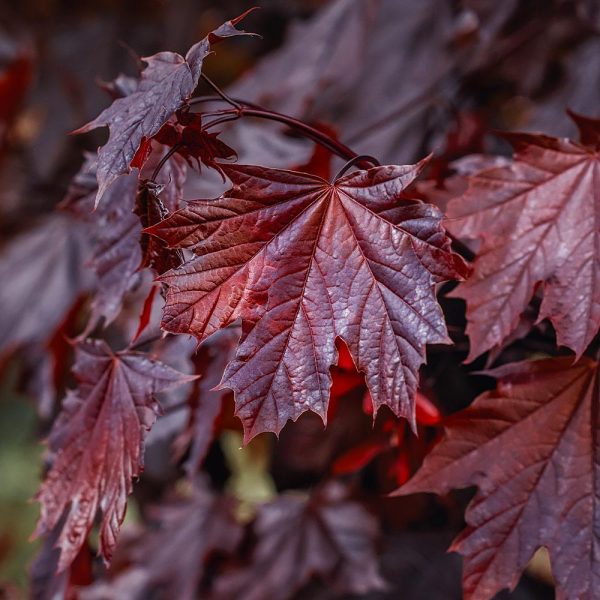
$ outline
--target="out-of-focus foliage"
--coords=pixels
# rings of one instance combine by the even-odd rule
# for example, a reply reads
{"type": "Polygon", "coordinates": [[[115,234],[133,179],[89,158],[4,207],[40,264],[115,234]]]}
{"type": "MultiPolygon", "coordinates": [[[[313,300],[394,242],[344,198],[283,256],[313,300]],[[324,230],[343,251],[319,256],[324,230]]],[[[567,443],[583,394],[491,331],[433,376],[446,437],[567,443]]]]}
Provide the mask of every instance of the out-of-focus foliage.
{"type": "MultiPolygon", "coordinates": [[[[556,327],[559,340],[581,354],[597,330],[597,315],[590,309],[575,340],[568,319],[580,288],[553,264],[530,280],[501,335],[483,345],[477,338],[495,331],[501,317],[472,317],[482,294],[467,293],[482,282],[498,294],[482,260],[475,262],[475,277],[451,296],[467,297],[471,324],[466,328],[464,305],[448,296],[449,286],[423,304],[421,315],[434,311],[438,334],[411,338],[410,390],[399,413],[411,416],[411,427],[383,406],[374,383],[394,374],[369,371],[362,342],[336,338],[320,319],[321,335],[309,355],[328,359],[310,372],[303,344],[292,345],[286,366],[297,371],[277,379],[265,423],[242,402],[247,384],[265,381],[265,361],[248,359],[249,335],[257,354],[275,340],[274,329],[260,329],[261,304],[277,282],[251,294],[241,283],[197,318],[173,322],[176,314],[207,281],[198,279],[205,247],[192,259],[190,231],[183,244],[171,239],[198,225],[206,243],[206,213],[193,215],[194,204],[157,225],[189,199],[217,198],[224,190],[223,173],[235,178],[236,168],[217,166],[221,160],[281,169],[304,171],[310,181],[330,180],[344,160],[279,123],[242,119],[206,133],[203,119],[218,118],[225,105],[212,99],[202,116],[180,101],[215,92],[199,79],[199,55],[188,55],[194,74],[176,56],[249,7],[240,0],[205,1],[25,0],[0,6],[0,585],[7,598],[28,587],[33,598],[79,593],[81,598],[218,597],[330,598],[349,591],[365,598],[460,599],[460,560],[443,552],[461,529],[470,494],[456,491],[441,498],[385,496],[408,480],[441,437],[445,416],[466,407],[479,393],[494,394],[492,380],[468,376],[488,363],[524,361],[557,353],[553,328],[535,320],[541,305],[556,327]],[[106,130],[82,136],[68,135],[116,101],[101,120],[115,130],[126,107],[139,108],[140,58],[163,51],[141,78],[160,82],[143,109],[154,118],[152,126],[141,130],[119,166],[103,164],[106,191],[96,212],[90,212],[98,190],[95,150],[107,142],[106,130]],[[141,349],[142,365],[203,376],[154,401],[149,395],[163,387],[114,375],[119,360],[141,349]],[[77,494],[55,475],[67,472],[69,483],[95,481],[90,495],[105,520],[103,546],[111,546],[121,523],[129,481],[140,469],[145,438],[144,471],[135,486],[110,569],[97,557],[96,506],[67,505],[77,494]],[[73,344],[79,335],[103,338],[110,348],[130,348],[92,376],[75,368],[73,344]],[[242,314],[246,329],[235,323],[208,338],[200,348],[185,336],[160,338],[159,325],[166,298],[152,277],[176,267],[165,279],[178,288],[167,296],[165,329],[204,336],[242,314]],[[26,502],[49,472],[43,506],[55,509],[41,546],[27,543],[39,508],[26,502]],[[237,399],[228,389],[216,389],[241,337],[245,375],[236,382],[237,399]],[[97,463],[97,448],[105,448],[106,470],[120,481],[117,511],[97,463]],[[82,470],[76,460],[57,459],[65,441],[89,454],[82,470]],[[431,346],[415,388],[424,342],[445,340],[442,310],[453,347],[431,346]],[[80,398],[90,409],[73,428],[66,399],[80,398]],[[305,401],[310,377],[324,399],[315,415],[305,401]],[[84,524],[76,518],[77,544],[63,531],[66,516],[85,512],[84,524]],[[268,430],[243,449],[242,423],[234,414],[235,402],[249,432],[268,430]],[[562,292],[549,313],[537,284],[562,292]],[[176,99],[164,112],[164,81],[177,84],[176,99]],[[168,231],[174,221],[178,229],[160,239],[142,232],[142,226],[168,231]],[[57,542],[71,551],[59,576],[57,542]],[[160,416],[148,436],[144,408],[160,416]],[[489,349],[489,355],[465,366],[470,341],[472,358],[489,349]],[[113,469],[124,447],[135,457],[113,469]],[[71,392],[84,378],[90,384],[82,397],[71,392]],[[50,451],[43,459],[40,443],[50,432],[50,451]],[[245,294],[246,305],[236,314],[233,300],[245,294]],[[113,407],[99,422],[94,406],[113,407]],[[217,307],[228,318],[208,323],[217,307]],[[131,437],[132,422],[145,430],[131,437]],[[182,293],[184,274],[192,283],[182,293]]],[[[507,259],[502,250],[518,231],[517,255],[534,227],[513,210],[513,220],[493,214],[483,228],[480,203],[502,203],[507,184],[526,185],[522,200],[542,222],[571,223],[540,213],[539,169],[560,177],[564,150],[586,153],[597,164],[598,140],[589,119],[582,146],[548,137],[519,137],[555,157],[523,167],[523,153],[510,160],[510,147],[491,130],[534,131],[576,139],[576,126],[563,114],[566,109],[597,117],[600,82],[600,10],[589,0],[309,0],[269,0],[237,26],[262,35],[261,40],[242,35],[215,46],[201,68],[234,97],[304,121],[336,145],[343,143],[386,164],[410,164],[435,151],[418,183],[392,194],[395,201],[413,200],[412,247],[426,237],[435,256],[419,254],[429,267],[410,271],[423,282],[402,292],[424,298],[443,277],[430,274],[450,247],[438,226],[442,210],[469,222],[450,221],[448,230],[465,238],[457,248],[467,259],[493,246],[493,269],[507,259]],[[483,197],[501,178],[505,188],[483,197]]],[[[498,596],[525,599],[553,597],[547,555],[538,552],[515,591],[498,596]]],[[[588,179],[584,192],[552,183],[551,194],[591,210],[594,182],[588,179]]],[[[266,272],[279,281],[281,262],[290,261],[290,278],[300,272],[293,252],[307,250],[299,243],[281,247],[266,272]]],[[[249,246],[275,223],[271,215],[250,228],[219,226],[249,246]]],[[[493,591],[516,582],[538,539],[532,529],[510,580],[491,577],[493,591]]],[[[463,471],[453,484],[478,484],[496,455],[490,452],[485,463],[463,471]]],[[[299,298],[326,314],[325,296],[303,288],[299,298]]],[[[557,235],[540,248],[558,262],[565,252],[557,235]]],[[[390,350],[390,338],[380,338],[375,358],[390,350]]],[[[361,328],[370,332],[381,315],[375,310],[361,328]]],[[[346,320],[352,307],[338,307],[337,327],[346,320]]],[[[411,337],[404,313],[396,336],[411,337]]],[[[590,241],[576,267],[589,267],[590,241]]],[[[579,586],[560,582],[566,592],[585,589],[585,573],[579,586]]],[[[254,201],[273,199],[256,185],[254,201]]],[[[418,489],[451,489],[446,480],[418,489]]],[[[218,236],[215,254],[231,250],[218,236]]],[[[343,248],[342,238],[328,249],[330,257],[343,248]]],[[[299,283],[286,279],[280,288],[287,292],[299,283]]],[[[399,216],[387,205],[386,223],[399,216]]],[[[504,281],[511,299],[518,285],[504,281]]],[[[432,454],[443,458],[448,440],[432,454]]],[[[372,249],[387,236],[371,237],[372,249]]],[[[237,261],[218,263],[224,271],[237,261]]]]}

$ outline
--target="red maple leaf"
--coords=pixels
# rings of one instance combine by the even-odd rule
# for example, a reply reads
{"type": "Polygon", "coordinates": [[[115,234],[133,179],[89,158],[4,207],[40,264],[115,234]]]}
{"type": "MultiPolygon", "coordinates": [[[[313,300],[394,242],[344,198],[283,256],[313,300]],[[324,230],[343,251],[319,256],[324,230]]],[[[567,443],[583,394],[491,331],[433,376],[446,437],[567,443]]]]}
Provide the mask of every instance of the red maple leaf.
{"type": "Polygon", "coordinates": [[[600,427],[598,421],[598,364],[584,356],[575,365],[570,357],[508,364],[491,372],[499,381],[497,388],[480,396],[471,407],[447,420],[446,437],[427,458],[418,474],[398,491],[402,495],[426,491],[443,494],[452,489],[476,485],[479,489],[466,514],[467,528],[453,543],[451,550],[460,552],[465,558],[463,583],[466,600],[483,600],[493,597],[503,587],[515,588],[521,573],[538,547],[546,546],[550,553],[559,598],[594,598],[600,587],[599,553],[600,529],[600,427]]]}
{"type": "Polygon", "coordinates": [[[230,159],[237,158],[237,152],[218,138],[220,134],[216,132],[211,133],[204,130],[202,124],[202,118],[200,114],[182,110],[177,112],[177,123],[168,123],[163,126],[155,138],[159,142],[172,147],[178,145],[177,153],[183,157],[189,165],[201,171],[201,163],[220,172],[220,166],[216,159],[230,159]]]}
{"type": "Polygon", "coordinates": [[[570,347],[580,356],[597,332],[600,325],[600,232],[598,208],[600,204],[600,121],[572,115],[580,127],[581,143],[535,134],[507,134],[516,151],[513,162],[507,166],[484,170],[470,177],[467,192],[449,204],[447,227],[456,236],[482,239],[482,245],[475,262],[473,276],[451,294],[467,301],[467,330],[471,344],[469,360],[503,343],[516,328],[538,285],[544,290],[538,321],[548,317],[556,329],[558,344],[570,347]]]}
{"type": "MultiPolygon", "coordinates": [[[[338,456],[332,466],[332,473],[336,475],[343,475],[357,472],[368,465],[378,456],[389,452],[394,455],[390,461],[389,479],[394,482],[393,487],[398,487],[408,480],[415,467],[420,464],[431,445],[427,440],[429,436],[424,434],[423,426],[436,426],[441,422],[442,416],[436,406],[421,391],[417,391],[416,398],[416,420],[418,427],[418,435],[411,435],[406,421],[402,421],[390,415],[381,422],[375,424],[375,429],[368,438],[338,456]]],[[[372,414],[371,396],[367,393],[363,405],[367,405],[371,410],[366,410],[367,414],[372,414]]]]}
{"type": "Polygon", "coordinates": [[[73,370],[79,386],[67,394],[60,414],[49,437],[49,446],[53,456],[52,466],[36,497],[41,504],[41,514],[36,531],[36,536],[51,531],[63,516],[64,522],[56,543],[61,551],[58,567],[60,572],[73,561],[86,538],[98,511],[102,514],[100,529],[100,551],[107,562],[110,559],[118,531],[125,515],[126,497],[131,491],[131,478],[139,475],[143,468],[143,445],[145,436],[154,422],[160,408],[153,395],[193,379],[157,361],[149,359],[145,354],[126,351],[115,353],[101,340],[87,340],[76,347],[76,362],[73,370]]]}
{"type": "Polygon", "coordinates": [[[426,343],[449,343],[443,316],[435,296],[435,284],[468,273],[462,258],[452,253],[440,223],[442,215],[435,207],[403,198],[402,190],[414,180],[423,165],[383,166],[350,174],[331,183],[311,174],[253,166],[221,165],[234,187],[215,201],[195,201],[147,231],[164,239],[170,246],[192,249],[198,257],[159,278],[169,286],[162,324],[166,331],[193,334],[201,341],[240,317],[244,327],[237,354],[226,370],[222,384],[236,392],[237,413],[244,423],[246,440],[265,430],[279,432],[288,419],[295,419],[308,409],[318,413],[325,422],[331,381],[329,369],[337,361],[336,336],[345,340],[359,370],[364,371],[376,409],[385,404],[414,423],[414,397],[426,343]]]}
{"type": "Polygon", "coordinates": [[[379,572],[375,546],[378,535],[377,522],[360,504],[349,499],[347,492],[340,484],[331,483],[309,496],[293,493],[284,494],[272,502],[260,507],[255,525],[258,541],[249,567],[225,575],[217,584],[217,597],[232,598],[243,597],[248,600],[259,600],[263,598],[290,598],[315,576],[322,578],[338,593],[348,592],[358,594],[385,588],[385,583],[379,572]]]}
{"type": "Polygon", "coordinates": [[[107,143],[98,150],[98,189],[95,201],[96,205],[114,180],[121,175],[129,173],[131,164],[144,141],[151,139],[192,94],[198,83],[200,77],[203,61],[210,52],[211,46],[224,38],[239,35],[248,35],[234,27],[251,11],[249,11],[219,27],[189,49],[185,58],[177,53],[165,51],[142,59],[147,64],[134,91],[126,97],[118,98],[96,118],[76,131],[76,133],[84,133],[99,127],[109,126],[109,137],[107,143]]]}
{"type": "Polygon", "coordinates": [[[207,564],[214,555],[232,555],[242,540],[244,531],[242,526],[235,520],[234,511],[236,504],[232,498],[212,493],[202,480],[195,480],[191,494],[186,497],[177,497],[164,504],[149,507],[148,513],[153,524],[131,546],[128,558],[132,564],[137,577],[130,577],[131,571],[126,570],[123,576],[117,575],[111,585],[101,584],[91,589],[102,598],[135,597],[139,598],[151,596],[181,600],[193,600],[205,596],[201,584],[204,576],[209,569],[207,564]]]}

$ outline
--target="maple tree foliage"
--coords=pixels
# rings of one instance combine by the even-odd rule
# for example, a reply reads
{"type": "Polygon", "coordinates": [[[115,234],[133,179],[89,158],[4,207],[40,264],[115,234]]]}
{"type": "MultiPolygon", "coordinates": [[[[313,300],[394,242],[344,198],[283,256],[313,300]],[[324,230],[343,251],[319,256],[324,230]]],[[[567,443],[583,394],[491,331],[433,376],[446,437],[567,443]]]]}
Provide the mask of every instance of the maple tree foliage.
{"type": "Polygon", "coordinates": [[[98,150],[98,188],[95,201],[96,205],[114,180],[121,175],[128,173],[141,144],[151,139],[192,94],[199,81],[203,61],[210,52],[212,45],[227,37],[245,34],[234,27],[247,13],[239,17],[222,25],[188,50],[185,57],[173,52],[161,52],[143,59],[147,66],[142,73],[140,79],[132,93],[122,98],[118,98],[94,120],[78,130],[80,134],[102,126],[108,126],[110,133],[108,142],[98,150]]]}
{"type": "MultiPolygon", "coordinates": [[[[66,104],[51,93],[44,104],[21,110],[29,88],[39,89],[31,76],[39,57],[22,40],[7,54],[0,20],[0,373],[36,398],[42,432],[49,432],[36,535],[45,538],[29,571],[33,598],[284,598],[387,593],[424,578],[414,556],[446,544],[465,517],[467,526],[450,547],[463,556],[463,596],[475,600],[491,599],[504,588],[526,592],[531,578],[552,576],[558,599],[597,598],[600,587],[598,368],[600,307],[598,202],[600,121],[594,117],[600,73],[597,10],[585,0],[527,3],[333,0],[301,8],[271,7],[218,24],[216,3],[185,23],[187,54],[164,51],[141,59],[131,50],[137,73],[99,82],[98,98],[78,83],[77,70],[111,72],[84,43],[89,60],[53,55],[78,121],[62,121],[66,104]],[[70,185],[65,178],[77,161],[61,149],[68,130],[88,121],[76,134],[108,127],[108,140],[94,152],[87,152],[70,185]],[[61,141],[32,133],[45,111],[55,118],[61,141]],[[502,133],[515,149],[512,158],[488,129],[491,124],[541,133],[502,133]],[[436,535],[436,544],[406,552],[408,530],[436,535]],[[269,42],[252,50],[241,19],[258,24],[269,42]],[[60,211],[46,216],[35,201],[48,192],[60,211]],[[205,63],[217,44],[229,38],[240,38],[220,52],[207,74],[205,63]],[[555,117],[567,107],[579,141],[555,117]],[[282,19],[315,14],[283,31],[282,19]],[[484,363],[493,379],[467,377],[484,363]],[[440,501],[409,496],[419,491],[448,496],[440,501]],[[476,486],[472,501],[452,490],[476,486]],[[11,185],[28,201],[17,210],[11,185]],[[123,524],[128,501],[134,504],[131,521],[123,524]]],[[[452,557],[439,559],[445,570],[406,593],[433,599],[460,595],[452,557]]],[[[130,42],[149,53],[160,46],[136,25],[130,42]]],[[[77,157],[94,134],[72,138],[77,157]]],[[[0,539],[0,568],[8,540],[0,539]]]]}
{"type": "Polygon", "coordinates": [[[579,357],[595,336],[600,325],[600,291],[598,204],[600,121],[572,115],[580,129],[581,142],[534,134],[504,134],[517,151],[510,165],[481,171],[469,177],[469,186],[464,195],[451,201],[448,208],[448,227],[456,236],[482,238],[482,246],[474,265],[474,275],[454,291],[453,295],[467,301],[468,332],[471,343],[470,358],[501,344],[516,328],[538,285],[542,284],[543,294],[538,319],[550,318],[556,330],[558,343],[573,349],[579,357]]]}
{"type": "Polygon", "coordinates": [[[345,491],[341,486],[332,484],[308,497],[291,494],[283,495],[275,501],[262,506],[255,524],[260,540],[254,556],[254,563],[230,576],[226,575],[217,584],[217,589],[224,597],[233,598],[243,596],[253,600],[268,597],[287,597],[300,589],[315,575],[330,580],[333,588],[340,592],[358,593],[369,590],[384,589],[385,584],[380,575],[376,564],[373,540],[377,533],[376,523],[361,505],[347,499],[345,491]]]}
{"type": "Polygon", "coordinates": [[[206,483],[201,480],[194,480],[192,490],[186,496],[170,499],[164,504],[151,507],[150,518],[155,525],[153,529],[134,536],[130,543],[133,548],[130,559],[133,563],[133,568],[115,576],[113,580],[92,587],[84,596],[89,600],[116,597],[143,598],[150,594],[158,592],[166,597],[191,600],[197,597],[197,591],[204,574],[204,565],[208,558],[215,555],[231,555],[242,542],[244,530],[234,515],[235,503],[232,498],[223,498],[211,492],[206,483]],[[170,560],[174,556],[180,557],[177,561],[170,560]]]}
{"type": "Polygon", "coordinates": [[[131,491],[131,478],[138,476],[143,466],[143,442],[159,411],[159,406],[153,394],[181,384],[191,379],[159,362],[149,359],[146,355],[126,351],[114,354],[102,340],[87,340],[76,347],[76,361],[73,369],[79,386],[69,393],[49,437],[49,447],[54,456],[51,468],[37,496],[42,508],[36,535],[53,530],[66,510],[66,517],[56,544],[62,549],[57,569],[61,571],[72,562],[84,542],[99,509],[102,514],[100,530],[100,549],[106,560],[110,559],[120,525],[125,515],[126,497],[131,491]]]}
{"type": "Polygon", "coordinates": [[[498,381],[497,388],[480,396],[469,408],[446,422],[446,437],[427,458],[420,472],[399,490],[403,495],[426,490],[444,494],[453,488],[477,485],[478,492],[466,512],[467,528],[450,547],[465,556],[464,577],[465,597],[475,599],[491,598],[503,587],[514,588],[523,570],[540,545],[549,549],[560,598],[594,598],[600,584],[600,570],[598,560],[598,509],[600,464],[598,460],[598,364],[585,356],[574,364],[571,358],[558,358],[507,364],[490,372],[498,381]]]}
{"type": "Polygon", "coordinates": [[[227,368],[221,385],[235,390],[237,411],[245,426],[247,439],[263,431],[280,431],[287,421],[310,409],[326,419],[330,382],[329,369],[336,361],[335,337],[340,336],[347,344],[360,370],[365,372],[376,409],[385,404],[414,423],[414,401],[418,368],[424,360],[424,344],[449,342],[441,310],[435,298],[435,283],[468,274],[462,258],[452,253],[440,225],[441,213],[417,201],[403,201],[402,192],[417,175],[422,165],[377,167],[338,179],[332,184],[316,176],[255,166],[225,165],[221,167],[235,187],[215,201],[195,201],[146,232],[161,236],[170,246],[192,249],[199,257],[160,277],[169,286],[162,326],[169,332],[194,334],[200,341],[240,317],[244,325],[237,357],[227,368]]]}

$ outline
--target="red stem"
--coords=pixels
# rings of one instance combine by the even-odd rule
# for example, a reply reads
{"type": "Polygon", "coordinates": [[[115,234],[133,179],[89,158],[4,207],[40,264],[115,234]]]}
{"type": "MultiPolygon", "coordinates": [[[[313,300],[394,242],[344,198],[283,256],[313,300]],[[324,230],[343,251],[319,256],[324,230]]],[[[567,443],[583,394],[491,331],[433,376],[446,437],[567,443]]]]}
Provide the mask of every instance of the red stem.
{"type": "MultiPolygon", "coordinates": [[[[307,137],[311,139],[347,161],[354,159],[358,156],[354,151],[344,144],[334,139],[315,128],[295,118],[273,111],[265,109],[251,107],[247,105],[241,105],[239,109],[235,108],[228,111],[223,111],[223,116],[208,123],[205,128],[212,127],[229,121],[236,120],[242,117],[251,117],[264,119],[282,123],[293,129],[302,133],[307,137]]],[[[367,169],[373,166],[372,160],[367,159],[362,159],[357,164],[360,168],[367,169]]]]}
{"type": "Polygon", "coordinates": [[[155,182],[158,174],[164,165],[167,161],[182,145],[181,143],[175,143],[163,157],[157,165],[152,174],[150,179],[155,182]]]}

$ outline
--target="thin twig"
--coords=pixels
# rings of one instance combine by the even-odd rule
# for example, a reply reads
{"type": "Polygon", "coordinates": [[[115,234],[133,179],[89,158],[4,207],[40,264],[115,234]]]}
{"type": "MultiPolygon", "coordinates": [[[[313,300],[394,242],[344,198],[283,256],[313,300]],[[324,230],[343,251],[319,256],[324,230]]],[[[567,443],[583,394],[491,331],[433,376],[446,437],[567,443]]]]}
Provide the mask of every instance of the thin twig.
{"type": "Polygon", "coordinates": [[[201,72],[201,77],[216,93],[219,97],[229,104],[235,108],[239,110],[241,108],[241,104],[229,96],[215,83],[205,74],[201,72]]]}
{"type": "Polygon", "coordinates": [[[151,180],[155,181],[158,174],[164,165],[171,156],[181,148],[182,144],[178,142],[173,146],[170,149],[160,161],[152,173],[151,180]]]}
{"type": "MultiPolygon", "coordinates": [[[[242,105],[239,110],[223,111],[223,116],[212,121],[204,126],[205,130],[230,121],[236,120],[242,117],[251,117],[269,120],[281,123],[301,133],[345,160],[350,160],[354,159],[358,156],[354,151],[344,144],[334,139],[304,122],[284,114],[260,108],[253,108],[248,106],[242,105]]],[[[371,161],[361,159],[357,164],[362,168],[369,168],[371,166],[371,161]]]]}
{"type": "MultiPolygon", "coordinates": [[[[220,96],[214,95],[204,95],[202,96],[198,96],[190,99],[186,102],[189,106],[193,106],[199,104],[209,102],[224,102],[231,103],[220,96]]],[[[253,108],[263,108],[258,105],[254,103],[248,101],[235,98],[227,96],[232,100],[241,106],[247,106],[253,108]]]]}

